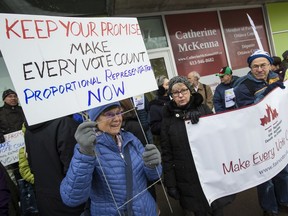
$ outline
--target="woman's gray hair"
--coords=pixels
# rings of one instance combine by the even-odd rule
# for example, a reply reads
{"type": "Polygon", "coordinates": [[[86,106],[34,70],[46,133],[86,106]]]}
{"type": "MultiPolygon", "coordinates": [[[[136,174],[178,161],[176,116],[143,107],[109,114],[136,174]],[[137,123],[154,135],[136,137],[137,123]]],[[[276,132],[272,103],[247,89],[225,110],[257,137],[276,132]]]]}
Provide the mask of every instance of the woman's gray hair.
{"type": "Polygon", "coordinates": [[[165,76],[164,75],[160,75],[160,76],[156,78],[156,80],[158,87],[163,85],[165,79],[169,79],[165,76]]]}

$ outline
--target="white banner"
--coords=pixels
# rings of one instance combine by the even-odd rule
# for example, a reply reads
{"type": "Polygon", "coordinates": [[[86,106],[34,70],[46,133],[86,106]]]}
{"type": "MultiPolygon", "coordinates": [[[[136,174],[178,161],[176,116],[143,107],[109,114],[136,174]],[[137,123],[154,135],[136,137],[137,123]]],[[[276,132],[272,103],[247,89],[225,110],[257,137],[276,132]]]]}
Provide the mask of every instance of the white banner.
{"type": "Polygon", "coordinates": [[[0,160],[3,165],[6,166],[8,165],[19,161],[19,149],[25,146],[24,140],[24,136],[22,130],[4,135],[5,139],[5,141],[4,143],[0,143],[0,160]]]}
{"type": "Polygon", "coordinates": [[[30,125],[67,115],[137,95],[158,89],[138,23],[136,18],[83,18],[43,16],[8,14],[0,14],[0,48],[26,117],[30,125]]]}
{"type": "Polygon", "coordinates": [[[211,203],[216,199],[227,195],[237,193],[258,185],[270,179],[282,170],[288,164],[288,89],[286,81],[284,90],[277,88],[257,104],[240,109],[201,118],[198,124],[193,125],[188,121],[185,122],[191,149],[194,159],[202,187],[208,202],[211,203]]]}

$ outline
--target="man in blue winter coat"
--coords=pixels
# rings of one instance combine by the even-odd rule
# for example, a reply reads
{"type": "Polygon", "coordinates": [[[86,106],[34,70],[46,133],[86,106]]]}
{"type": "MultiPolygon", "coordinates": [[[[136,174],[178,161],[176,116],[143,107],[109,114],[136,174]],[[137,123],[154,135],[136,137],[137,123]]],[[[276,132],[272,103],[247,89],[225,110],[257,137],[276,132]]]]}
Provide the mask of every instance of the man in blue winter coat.
{"type": "MultiPolygon", "coordinates": [[[[248,64],[251,70],[248,74],[238,79],[234,88],[236,99],[236,107],[241,107],[252,104],[256,103],[266,96],[266,95],[276,87],[285,88],[283,84],[279,79],[278,74],[274,73],[271,69],[271,65],[273,62],[273,60],[267,52],[260,50],[256,50],[247,60],[248,64]]],[[[279,209],[281,207],[288,207],[288,166],[286,166],[281,172],[271,179],[258,186],[257,187],[259,203],[264,212],[263,213],[264,216],[274,216],[278,215],[279,209]]]]}

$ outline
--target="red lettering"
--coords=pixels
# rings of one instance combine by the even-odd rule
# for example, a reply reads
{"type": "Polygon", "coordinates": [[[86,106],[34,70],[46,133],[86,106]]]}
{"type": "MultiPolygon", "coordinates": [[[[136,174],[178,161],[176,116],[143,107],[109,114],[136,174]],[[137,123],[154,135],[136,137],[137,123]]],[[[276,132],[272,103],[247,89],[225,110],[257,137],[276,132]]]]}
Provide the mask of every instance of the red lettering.
{"type": "Polygon", "coordinates": [[[90,33],[92,37],[93,33],[95,36],[98,36],[97,32],[95,31],[96,27],[96,24],[93,22],[89,22],[89,26],[91,33],[90,33]]]}
{"type": "MultiPolygon", "coordinates": [[[[86,38],[89,37],[98,36],[97,31],[97,23],[93,22],[89,22],[85,23],[80,21],[65,21],[57,20],[57,22],[52,20],[38,19],[32,20],[26,19],[22,20],[10,21],[9,19],[5,19],[6,23],[6,35],[9,40],[14,37],[24,39],[45,39],[50,38],[53,33],[57,31],[59,27],[60,27],[66,37],[75,36],[75,37],[82,36],[86,38]]],[[[107,30],[106,35],[113,35],[113,36],[121,34],[122,29],[128,30],[124,27],[118,29],[116,24],[115,28],[111,22],[107,24],[108,29],[107,30]]]]}
{"type": "Polygon", "coordinates": [[[21,38],[21,36],[13,29],[15,26],[19,21],[20,20],[17,20],[11,25],[8,24],[8,19],[5,19],[6,31],[6,35],[9,40],[11,38],[10,33],[10,32],[15,34],[17,37],[21,38]]]}
{"type": "Polygon", "coordinates": [[[51,32],[56,31],[58,29],[57,25],[54,21],[50,20],[46,20],[47,29],[48,37],[52,36],[51,35],[51,32]],[[52,25],[53,23],[53,27],[52,25]]]}
{"type": "Polygon", "coordinates": [[[69,23],[68,21],[66,26],[65,23],[63,23],[60,19],[59,22],[66,30],[66,37],[70,36],[69,35],[69,31],[70,21],[69,23]]]}
{"type": "Polygon", "coordinates": [[[70,30],[73,35],[75,36],[79,36],[81,32],[82,26],[83,25],[81,25],[77,22],[72,22],[71,25],[71,30],[70,30]]]}
{"type": "Polygon", "coordinates": [[[42,36],[41,37],[40,32],[43,32],[43,29],[40,27],[41,23],[45,22],[42,20],[34,20],[36,33],[38,38],[47,38],[47,36],[42,36]]]}
{"type": "Polygon", "coordinates": [[[25,28],[26,22],[32,22],[32,20],[21,20],[21,26],[24,40],[25,39],[31,39],[35,37],[30,36],[30,37],[26,35],[26,32],[29,32],[29,29],[27,28],[25,28]]]}
{"type": "Polygon", "coordinates": [[[239,172],[239,171],[247,169],[249,166],[250,168],[250,162],[249,160],[241,161],[240,157],[237,164],[236,162],[234,165],[233,161],[230,161],[229,166],[225,166],[227,165],[224,163],[222,163],[223,173],[226,174],[230,172],[234,173],[235,172],[239,172]]]}

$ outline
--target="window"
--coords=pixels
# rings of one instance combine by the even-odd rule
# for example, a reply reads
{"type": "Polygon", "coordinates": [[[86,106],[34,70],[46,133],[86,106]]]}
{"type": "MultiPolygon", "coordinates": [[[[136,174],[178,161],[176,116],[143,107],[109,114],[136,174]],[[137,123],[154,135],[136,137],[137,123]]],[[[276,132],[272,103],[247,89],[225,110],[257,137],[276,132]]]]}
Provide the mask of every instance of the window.
{"type": "Polygon", "coordinates": [[[168,44],[165,33],[161,17],[160,16],[156,16],[154,17],[146,17],[138,18],[138,20],[142,34],[146,48],[147,50],[161,48],[168,47],[168,44]]]}

